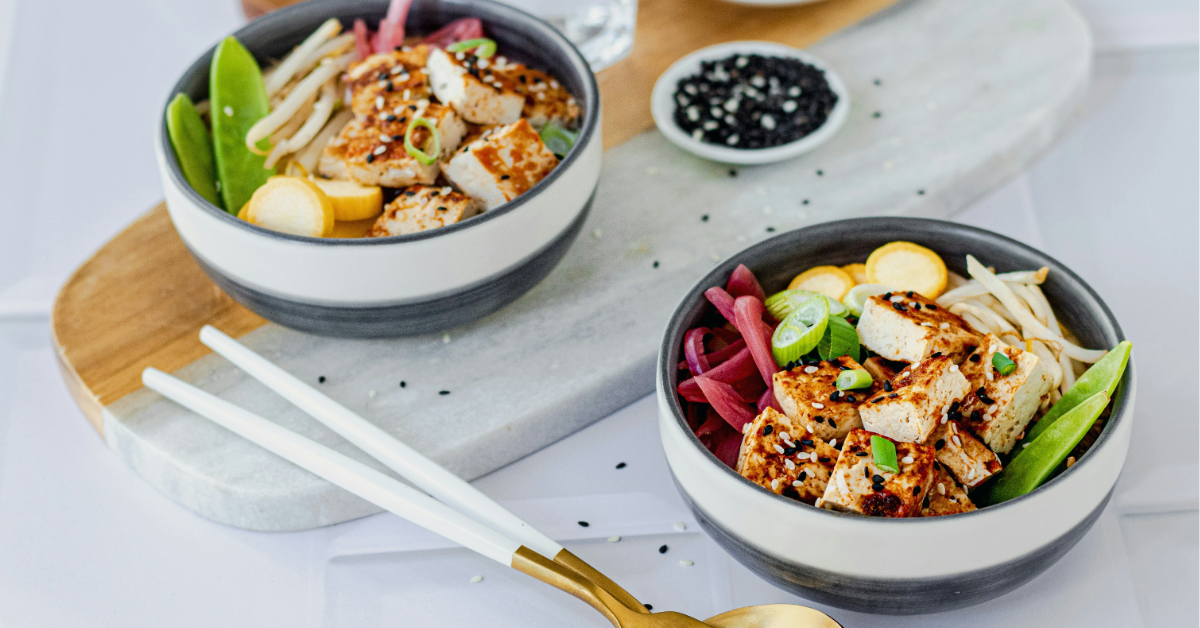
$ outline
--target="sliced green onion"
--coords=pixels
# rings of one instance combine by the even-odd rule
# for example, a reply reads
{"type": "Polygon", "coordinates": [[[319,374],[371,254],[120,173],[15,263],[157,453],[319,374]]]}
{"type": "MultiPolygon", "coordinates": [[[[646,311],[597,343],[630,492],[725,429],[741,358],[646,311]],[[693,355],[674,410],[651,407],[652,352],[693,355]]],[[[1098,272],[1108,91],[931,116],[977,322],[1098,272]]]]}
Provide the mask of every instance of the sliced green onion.
{"type": "Polygon", "coordinates": [[[874,465],[880,469],[892,473],[898,473],[899,470],[895,445],[891,440],[877,435],[872,435],[871,439],[871,443],[874,465]]]}
{"type": "Polygon", "coordinates": [[[849,312],[843,304],[820,293],[801,289],[783,290],[767,298],[764,304],[767,310],[777,319],[782,321],[797,308],[814,297],[820,297],[828,302],[830,316],[845,317],[849,312]]]}
{"type": "Polygon", "coordinates": [[[864,369],[855,369],[840,372],[836,380],[836,387],[840,390],[849,390],[867,388],[871,387],[874,381],[869,372],[864,369]]]}
{"type": "Polygon", "coordinates": [[[842,302],[852,315],[858,317],[862,315],[862,311],[868,298],[872,296],[878,296],[893,290],[890,287],[882,284],[858,284],[850,289],[843,298],[842,302]]]}
{"type": "Polygon", "coordinates": [[[453,53],[464,52],[475,48],[475,56],[482,58],[488,58],[494,55],[497,49],[497,45],[495,41],[487,38],[477,38],[454,43],[447,47],[446,50],[453,53]]]}
{"type": "Polygon", "coordinates": [[[546,124],[540,132],[540,136],[546,147],[557,155],[566,155],[574,145],[578,137],[578,133],[569,131],[564,128],[556,121],[552,120],[546,124]]]}
{"type": "Polygon", "coordinates": [[[815,348],[827,329],[830,318],[827,301],[821,299],[812,299],[786,317],[777,327],[772,337],[772,354],[778,366],[783,367],[800,359],[815,348]]]}
{"type": "Polygon", "coordinates": [[[856,329],[843,318],[830,315],[829,323],[817,346],[818,353],[823,360],[832,360],[842,356],[848,356],[857,361],[860,357],[860,342],[856,329]]]}
{"type": "Polygon", "coordinates": [[[1016,364],[1002,352],[998,351],[993,354],[991,361],[994,368],[1002,375],[1010,375],[1016,368],[1016,364]]]}
{"type": "Polygon", "coordinates": [[[437,128],[431,120],[421,117],[413,119],[406,131],[404,138],[404,147],[408,154],[414,157],[417,161],[423,165],[431,165],[435,163],[440,155],[440,139],[437,132],[437,128]],[[425,152],[416,148],[412,141],[412,136],[414,129],[418,126],[422,126],[430,130],[433,148],[431,152],[425,152]]]}

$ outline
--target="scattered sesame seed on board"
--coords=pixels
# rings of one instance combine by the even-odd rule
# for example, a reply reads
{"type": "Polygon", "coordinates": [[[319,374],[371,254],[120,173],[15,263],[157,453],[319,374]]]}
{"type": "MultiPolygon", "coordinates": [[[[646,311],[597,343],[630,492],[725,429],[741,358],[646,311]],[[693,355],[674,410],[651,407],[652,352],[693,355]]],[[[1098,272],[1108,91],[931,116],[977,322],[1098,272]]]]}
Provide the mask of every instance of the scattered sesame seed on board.
{"type": "Polygon", "coordinates": [[[686,523],[682,522],[675,522],[673,525],[676,530],[683,531],[687,529],[686,523]]]}
{"type": "Polygon", "coordinates": [[[607,541],[610,543],[616,543],[620,541],[621,537],[617,535],[613,535],[608,537],[607,541]]]}
{"type": "Polygon", "coordinates": [[[585,528],[590,526],[590,524],[586,521],[577,521],[578,525],[585,528]]]}
{"type": "Polygon", "coordinates": [[[442,396],[445,396],[450,394],[450,391],[448,390],[440,390],[438,394],[442,396]]]}
{"type": "Polygon", "coordinates": [[[617,469],[622,469],[626,467],[627,466],[625,462],[620,462],[614,467],[617,469]]]}
{"type": "Polygon", "coordinates": [[[689,567],[694,565],[694,562],[690,560],[684,559],[679,561],[680,566],[689,567]]]}
{"type": "Polygon", "coordinates": [[[663,544],[665,545],[661,545],[658,549],[658,553],[663,554],[667,553],[669,549],[668,545],[663,544]]]}
{"type": "Polygon", "coordinates": [[[482,582],[484,578],[482,575],[474,575],[470,580],[471,583],[476,584],[482,582]]]}
{"type": "Polygon", "coordinates": [[[326,377],[324,376],[319,376],[318,379],[318,383],[325,383],[326,379],[326,377]]]}

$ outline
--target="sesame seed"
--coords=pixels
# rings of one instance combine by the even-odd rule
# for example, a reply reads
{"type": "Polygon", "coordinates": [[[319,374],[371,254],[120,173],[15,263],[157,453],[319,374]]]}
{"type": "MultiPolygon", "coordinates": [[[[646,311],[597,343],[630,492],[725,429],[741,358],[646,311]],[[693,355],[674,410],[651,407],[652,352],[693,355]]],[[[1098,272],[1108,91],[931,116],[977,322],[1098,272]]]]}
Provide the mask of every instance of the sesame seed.
{"type": "Polygon", "coordinates": [[[797,488],[803,486],[803,482],[800,480],[796,480],[792,482],[792,486],[797,488]]]}
{"type": "Polygon", "coordinates": [[[959,368],[957,364],[953,364],[947,369],[951,372],[958,372],[959,368]]]}
{"type": "Polygon", "coordinates": [[[763,435],[765,436],[771,434],[774,430],[774,426],[772,425],[767,425],[767,426],[763,428],[763,435]]]}
{"type": "Polygon", "coordinates": [[[776,451],[780,454],[784,454],[784,449],[781,445],[777,444],[772,445],[776,451]]]}
{"type": "Polygon", "coordinates": [[[664,554],[669,550],[668,546],[664,544],[664,545],[660,546],[657,553],[664,554]]]}
{"type": "Polygon", "coordinates": [[[400,388],[406,388],[406,381],[401,381],[399,384],[400,388]]]}
{"type": "Polygon", "coordinates": [[[795,464],[789,459],[785,459],[785,467],[789,470],[794,470],[795,468],[795,464]]]}
{"type": "Polygon", "coordinates": [[[819,370],[818,367],[814,366],[808,366],[804,368],[805,373],[806,373],[810,374],[815,373],[819,370]]]}
{"type": "Polygon", "coordinates": [[[676,522],[672,525],[676,530],[683,531],[687,529],[687,527],[685,523],[681,522],[676,522]]]}
{"type": "Polygon", "coordinates": [[[319,376],[318,379],[318,383],[325,383],[326,379],[326,377],[324,376],[319,376]]]}
{"type": "Polygon", "coordinates": [[[801,452],[796,455],[796,459],[803,461],[809,460],[813,455],[806,452],[801,452]]]}
{"type": "Polygon", "coordinates": [[[617,535],[613,535],[608,537],[607,541],[610,543],[616,543],[620,541],[621,537],[617,535]]]}
{"type": "Polygon", "coordinates": [[[939,329],[943,330],[947,330],[950,326],[949,323],[944,322],[939,325],[939,329]]]}
{"type": "Polygon", "coordinates": [[[836,447],[837,443],[837,439],[835,438],[836,439],[832,439],[829,443],[831,447],[836,447]]]}
{"type": "Polygon", "coordinates": [[[470,582],[474,584],[482,582],[484,578],[482,575],[474,575],[470,580],[470,582]]]}
{"type": "Polygon", "coordinates": [[[812,407],[816,409],[822,409],[826,406],[818,402],[812,402],[812,407]]]}
{"type": "Polygon", "coordinates": [[[899,303],[903,301],[903,297],[898,295],[897,296],[891,297],[889,300],[894,303],[899,303]]]}
{"type": "Polygon", "coordinates": [[[377,96],[375,100],[375,105],[377,109],[383,109],[385,104],[385,99],[381,96],[377,96]]]}
{"type": "Polygon", "coordinates": [[[381,142],[388,143],[392,141],[393,139],[390,135],[382,134],[381,134],[379,138],[381,142]]]}
{"type": "Polygon", "coordinates": [[[590,526],[590,524],[586,521],[577,521],[578,525],[585,528],[590,526]]]}
{"type": "Polygon", "coordinates": [[[440,390],[438,394],[441,396],[445,396],[450,394],[450,390],[440,390]]]}
{"type": "Polygon", "coordinates": [[[780,431],[779,436],[782,440],[787,441],[791,441],[792,439],[789,433],[785,431],[780,431]]]}
{"type": "Polygon", "coordinates": [[[373,155],[378,156],[383,155],[387,150],[386,146],[378,146],[372,153],[373,155]]]}
{"type": "Polygon", "coordinates": [[[939,494],[944,495],[946,494],[946,490],[944,484],[939,482],[937,485],[937,489],[939,493],[939,494]]]}
{"type": "Polygon", "coordinates": [[[951,439],[953,443],[957,446],[961,447],[962,443],[960,439],[957,435],[953,435],[951,439]]]}
{"type": "Polygon", "coordinates": [[[680,566],[689,567],[694,565],[694,562],[690,560],[684,559],[679,561],[680,566]]]}
{"type": "Polygon", "coordinates": [[[860,451],[855,453],[856,456],[861,457],[865,457],[869,454],[868,453],[864,451],[860,451]]]}
{"type": "Polygon", "coordinates": [[[900,460],[902,462],[906,464],[911,464],[915,461],[913,457],[911,456],[906,456],[900,460]]]}
{"type": "Polygon", "coordinates": [[[232,117],[234,115],[234,111],[232,107],[230,106],[225,106],[223,109],[224,114],[228,117],[232,117]]]}

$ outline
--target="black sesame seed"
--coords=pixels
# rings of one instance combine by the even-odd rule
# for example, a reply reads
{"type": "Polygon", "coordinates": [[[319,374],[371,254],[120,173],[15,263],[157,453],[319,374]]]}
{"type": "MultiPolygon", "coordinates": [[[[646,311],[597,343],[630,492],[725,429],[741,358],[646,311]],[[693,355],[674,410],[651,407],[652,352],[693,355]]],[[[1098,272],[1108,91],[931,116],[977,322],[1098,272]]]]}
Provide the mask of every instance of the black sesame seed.
{"type": "Polygon", "coordinates": [[[615,468],[618,469],[622,469],[626,467],[627,466],[625,462],[621,462],[617,464],[615,468]]]}
{"type": "Polygon", "coordinates": [[[654,268],[658,268],[660,264],[657,260],[653,262],[653,266],[654,268]]]}
{"type": "Polygon", "coordinates": [[[919,495],[920,491],[920,486],[914,486],[912,490],[912,494],[915,496],[919,495]]]}
{"type": "Polygon", "coordinates": [[[325,383],[326,379],[326,377],[324,376],[319,376],[318,379],[318,383],[325,383]]]}
{"type": "Polygon", "coordinates": [[[773,431],[774,430],[773,425],[767,425],[767,426],[763,428],[763,435],[765,436],[770,435],[773,431]]]}
{"type": "Polygon", "coordinates": [[[885,380],[883,387],[885,391],[890,392],[893,390],[892,384],[891,384],[890,380],[885,380]]]}
{"type": "Polygon", "coordinates": [[[798,451],[798,447],[792,446],[784,449],[783,455],[788,456],[794,455],[798,451]]]}
{"type": "Polygon", "coordinates": [[[578,525],[582,527],[589,527],[590,524],[586,521],[577,521],[578,525]]]}
{"type": "Polygon", "coordinates": [[[408,190],[404,192],[405,196],[409,196],[409,197],[413,196],[417,193],[416,192],[412,190],[408,190]]]}
{"type": "Polygon", "coordinates": [[[797,476],[797,480],[801,482],[805,481],[807,477],[807,472],[805,471],[801,471],[797,476]]]}
{"type": "Polygon", "coordinates": [[[880,79],[876,79],[873,81],[876,86],[877,86],[881,85],[881,81],[880,79]]]}
{"type": "Polygon", "coordinates": [[[731,177],[737,177],[739,172],[735,169],[729,169],[728,174],[731,177]]]}
{"type": "Polygon", "coordinates": [[[406,386],[406,381],[401,381],[399,384],[400,388],[405,388],[406,386]]]}
{"type": "Polygon", "coordinates": [[[892,294],[891,292],[887,292],[881,297],[885,300],[890,300],[892,294]]]}
{"type": "Polygon", "coordinates": [[[882,395],[881,397],[878,397],[870,401],[872,403],[878,403],[882,401],[883,399],[882,395]]]}
{"type": "Polygon", "coordinates": [[[701,221],[703,222],[707,222],[709,219],[709,215],[707,214],[705,214],[701,216],[701,221]]]}
{"type": "Polygon", "coordinates": [[[832,459],[827,457],[819,457],[818,460],[819,462],[826,463],[831,462],[832,459]]]}
{"type": "Polygon", "coordinates": [[[664,544],[664,545],[660,546],[658,550],[659,554],[664,554],[669,550],[668,546],[664,544]]]}
{"type": "Polygon", "coordinates": [[[811,439],[802,439],[801,442],[804,445],[809,446],[813,446],[815,442],[811,439]]]}
{"type": "Polygon", "coordinates": [[[450,391],[448,390],[440,390],[438,394],[442,396],[445,396],[450,394],[450,391]]]}
{"type": "Polygon", "coordinates": [[[878,111],[877,111],[872,114],[873,119],[874,118],[880,118],[882,114],[878,111]]]}
{"type": "Polygon", "coordinates": [[[980,421],[982,418],[982,414],[980,410],[976,410],[972,412],[970,417],[972,421],[980,421]]]}
{"type": "Polygon", "coordinates": [[[926,308],[930,310],[936,310],[938,309],[937,305],[933,304],[926,304],[926,308]]]}
{"type": "Polygon", "coordinates": [[[890,399],[893,399],[898,398],[898,393],[892,393],[886,396],[890,399]]]}
{"type": "Polygon", "coordinates": [[[773,227],[768,226],[767,228],[766,226],[766,232],[771,233],[775,231],[775,228],[773,227]]]}
{"type": "Polygon", "coordinates": [[[883,491],[884,487],[882,484],[873,484],[872,486],[872,490],[876,492],[880,492],[883,491]]]}
{"type": "Polygon", "coordinates": [[[505,174],[507,175],[503,175],[499,178],[502,180],[506,180],[510,179],[510,175],[509,175],[505,174]]]}
{"type": "Polygon", "coordinates": [[[972,354],[968,359],[972,362],[976,363],[980,362],[981,358],[981,356],[977,354],[972,354]]]}
{"type": "Polygon", "coordinates": [[[841,395],[841,391],[834,391],[834,392],[830,394],[829,399],[831,401],[838,401],[841,395]]]}
{"type": "Polygon", "coordinates": [[[856,456],[861,457],[865,457],[869,454],[868,453],[864,451],[860,451],[855,453],[856,456]]]}
{"type": "Polygon", "coordinates": [[[857,399],[854,395],[848,395],[845,400],[849,403],[856,403],[857,399]]]}
{"type": "MultiPolygon", "coordinates": [[[[648,610],[652,610],[653,608],[653,606],[652,605],[648,603],[644,603],[643,606],[648,610]]],[[[524,79],[524,75],[520,78],[524,79]]]]}
{"type": "Polygon", "coordinates": [[[946,443],[945,439],[939,439],[935,442],[934,446],[935,450],[939,450],[943,448],[944,447],[946,443]]]}
{"type": "Polygon", "coordinates": [[[817,170],[816,172],[817,176],[823,176],[823,170],[817,170]]]}
{"type": "Polygon", "coordinates": [[[905,293],[905,296],[909,298],[913,298],[914,294],[914,292],[913,291],[909,291],[905,293]]]}
{"type": "Polygon", "coordinates": [[[869,466],[865,466],[864,469],[864,477],[869,479],[871,476],[870,470],[869,466]]]}
{"type": "Polygon", "coordinates": [[[815,422],[819,423],[823,423],[824,421],[824,417],[819,415],[814,418],[815,422]]]}
{"type": "Polygon", "coordinates": [[[949,420],[960,420],[962,417],[962,413],[957,411],[947,412],[947,416],[949,420]]]}
{"type": "Polygon", "coordinates": [[[923,195],[925,194],[925,190],[924,189],[920,189],[916,191],[918,195],[923,195]]]}
{"type": "Polygon", "coordinates": [[[447,211],[448,208],[445,206],[438,206],[437,209],[439,211],[447,211]]]}
{"type": "Polygon", "coordinates": [[[368,154],[365,159],[366,163],[371,163],[375,160],[375,156],[372,152],[372,154],[368,154]]]}
{"type": "Polygon", "coordinates": [[[937,351],[930,355],[930,358],[936,358],[941,356],[943,352],[937,351]]]}
{"type": "Polygon", "coordinates": [[[881,476],[877,474],[874,474],[871,479],[878,484],[882,484],[884,480],[885,479],[881,476]]]}
{"type": "Polygon", "coordinates": [[[810,199],[803,199],[802,202],[803,205],[808,205],[810,201],[808,200],[810,199]]]}
{"type": "Polygon", "coordinates": [[[921,308],[921,304],[917,303],[913,303],[913,306],[912,306],[914,310],[919,311],[921,308]]]}
{"type": "Polygon", "coordinates": [[[828,420],[829,425],[834,429],[837,429],[837,426],[834,420],[832,418],[828,420]]]}
{"type": "Polygon", "coordinates": [[[957,401],[951,403],[949,408],[949,412],[953,413],[959,411],[961,407],[961,402],[957,401]]]}

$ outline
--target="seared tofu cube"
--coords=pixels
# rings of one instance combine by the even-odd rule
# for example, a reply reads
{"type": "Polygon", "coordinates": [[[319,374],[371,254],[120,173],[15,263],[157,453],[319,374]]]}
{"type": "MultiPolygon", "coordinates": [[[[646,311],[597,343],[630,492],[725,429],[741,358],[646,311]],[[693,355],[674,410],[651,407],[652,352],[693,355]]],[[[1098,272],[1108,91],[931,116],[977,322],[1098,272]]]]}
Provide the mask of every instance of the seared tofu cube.
{"type": "Polygon", "coordinates": [[[417,185],[404,191],[385,207],[383,212],[368,232],[366,237],[380,237],[410,234],[459,222],[477,214],[482,210],[482,202],[455,191],[448,187],[437,188],[417,185]]]}
{"type": "Polygon", "coordinates": [[[450,53],[435,48],[429,55],[426,70],[432,83],[434,93],[440,101],[450,105],[467,121],[478,124],[510,124],[520,119],[526,98],[516,91],[512,79],[505,75],[493,71],[493,62],[464,52],[450,53]]]}
{"type": "Polygon", "coordinates": [[[871,516],[894,517],[913,517],[919,514],[923,501],[933,482],[935,475],[935,455],[931,447],[914,443],[895,442],[899,473],[892,473],[875,467],[871,444],[872,433],[862,429],[851,431],[841,449],[840,454],[824,494],[817,505],[829,509],[871,516]]]}
{"type": "Polygon", "coordinates": [[[922,517],[942,516],[976,510],[975,506],[964,489],[958,485],[947,471],[939,467],[936,472],[933,485],[927,494],[920,513],[922,517]]]}
{"type": "Polygon", "coordinates": [[[580,116],[580,108],[574,97],[555,79],[547,73],[518,64],[505,64],[497,66],[497,72],[507,77],[511,82],[515,90],[525,98],[521,116],[529,121],[535,128],[539,128],[552,120],[569,128],[580,116]]]}
{"type": "Polygon", "coordinates": [[[1025,429],[1052,388],[1052,380],[1036,355],[1006,344],[994,335],[988,334],[974,353],[963,363],[961,370],[970,382],[972,392],[964,399],[961,410],[963,423],[986,443],[996,453],[1007,454],[1023,434],[1025,429]],[[993,354],[1001,352],[1017,365],[1009,375],[1001,375],[992,364],[993,354]]]}
{"type": "Polygon", "coordinates": [[[862,427],[858,406],[878,390],[878,385],[871,390],[837,391],[836,378],[842,370],[863,368],[849,356],[843,356],[834,361],[822,361],[818,364],[801,366],[785,371],[776,372],[773,379],[774,394],[784,413],[810,433],[825,441],[843,440],[851,430],[862,427]]]}
{"type": "Polygon", "coordinates": [[[805,433],[786,416],[769,407],[748,425],[742,444],[736,469],[739,474],[773,492],[811,504],[824,494],[827,482],[839,452],[824,442],[805,433]]]}
{"type": "Polygon", "coordinates": [[[432,93],[425,70],[429,50],[424,44],[411,48],[375,54],[351,66],[345,76],[345,82],[351,94],[351,109],[359,117],[371,116],[384,117],[393,113],[396,108],[429,99],[432,93]]]}
{"type": "Polygon", "coordinates": [[[862,345],[888,360],[916,362],[936,352],[949,356],[956,362],[960,362],[980,344],[981,338],[963,319],[917,293],[912,291],[905,293],[887,293],[869,298],[865,304],[857,328],[862,345]]]}
{"type": "MultiPolygon", "coordinates": [[[[969,487],[975,487],[1001,470],[1002,466],[996,455],[956,420],[948,420],[944,423],[940,423],[925,443],[933,446],[937,461],[953,474],[959,482],[969,487]]],[[[957,409],[953,404],[948,414],[955,414],[957,409]]]]}
{"type": "Polygon", "coordinates": [[[524,119],[516,123],[495,129],[459,150],[445,166],[445,176],[464,192],[485,202],[489,210],[513,199],[532,188],[557,166],[558,158],[545,146],[537,132],[524,119]]]}
{"type": "MultiPolygon", "coordinates": [[[[407,187],[412,185],[433,183],[440,172],[440,163],[423,164],[407,152],[404,145],[405,134],[413,117],[423,117],[435,125],[441,147],[440,158],[444,158],[456,150],[466,131],[466,126],[451,108],[435,103],[420,102],[396,108],[393,113],[383,117],[372,115],[352,120],[325,148],[318,165],[318,172],[327,178],[357,181],[362,184],[389,187],[407,187]]],[[[423,126],[416,126],[411,137],[414,147],[427,147],[432,136],[430,130],[423,126]]]]}
{"type": "Polygon", "coordinates": [[[947,356],[936,354],[910,366],[893,380],[884,391],[877,393],[859,407],[864,428],[898,441],[922,443],[926,441],[953,404],[961,402],[970,390],[970,385],[958,366],[947,356]]]}

